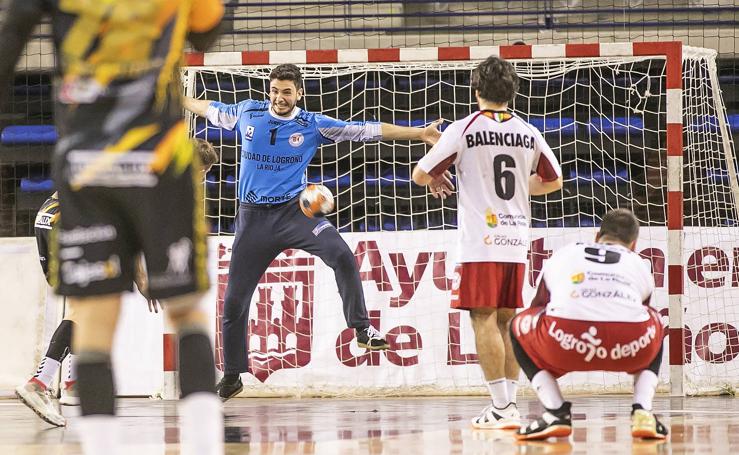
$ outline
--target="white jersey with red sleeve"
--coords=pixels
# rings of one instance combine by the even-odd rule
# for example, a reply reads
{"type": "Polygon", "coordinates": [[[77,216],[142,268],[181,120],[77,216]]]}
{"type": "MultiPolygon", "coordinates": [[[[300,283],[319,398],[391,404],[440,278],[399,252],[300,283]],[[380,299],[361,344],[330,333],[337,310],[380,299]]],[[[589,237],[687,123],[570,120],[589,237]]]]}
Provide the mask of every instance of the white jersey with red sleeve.
{"type": "Polygon", "coordinates": [[[482,110],[448,126],[435,146],[419,162],[420,169],[435,177],[440,175],[452,165],[456,166],[458,200],[459,262],[493,262],[526,263],[529,244],[530,209],[529,200],[529,175],[536,173],[546,182],[555,180],[561,176],[561,170],[557,159],[539,131],[511,112],[482,110]]]}
{"type": "Polygon", "coordinates": [[[573,243],[558,250],[545,262],[536,294],[532,302],[532,306],[546,306],[546,315],[560,318],[585,321],[614,322],[643,322],[650,318],[647,306],[655,285],[653,277],[647,264],[638,254],[621,245],[594,243],[573,243]]]}

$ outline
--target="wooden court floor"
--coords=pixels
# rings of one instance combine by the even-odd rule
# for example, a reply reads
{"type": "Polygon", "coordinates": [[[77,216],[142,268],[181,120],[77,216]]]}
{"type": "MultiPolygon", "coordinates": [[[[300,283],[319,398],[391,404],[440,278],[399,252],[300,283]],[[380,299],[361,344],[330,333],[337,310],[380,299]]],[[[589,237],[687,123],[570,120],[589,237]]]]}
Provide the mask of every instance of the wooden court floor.
{"type": "MultiPolygon", "coordinates": [[[[517,444],[509,432],[473,430],[468,421],[486,405],[485,397],[452,397],[365,399],[233,399],[225,404],[226,454],[258,454],[271,455],[296,454],[575,454],[739,454],[739,399],[728,397],[709,397],[678,399],[657,397],[654,408],[671,431],[670,439],[663,443],[632,440],[629,429],[630,397],[623,396],[573,397],[574,433],[569,439],[552,442],[517,444]]],[[[55,428],[43,422],[17,400],[9,398],[0,400],[0,454],[68,455],[81,453],[76,432],[78,408],[63,407],[63,412],[68,418],[68,428],[55,428]]],[[[138,398],[119,399],[119,414],[124,430],[124,453],[138,455],[166,455],[179,453],[176,408],[174,403],[138,398]]],[[[528,417],[538,414],[541,408],[534,399],[525,398],[518,401],[522,414],[528,417]]]]}

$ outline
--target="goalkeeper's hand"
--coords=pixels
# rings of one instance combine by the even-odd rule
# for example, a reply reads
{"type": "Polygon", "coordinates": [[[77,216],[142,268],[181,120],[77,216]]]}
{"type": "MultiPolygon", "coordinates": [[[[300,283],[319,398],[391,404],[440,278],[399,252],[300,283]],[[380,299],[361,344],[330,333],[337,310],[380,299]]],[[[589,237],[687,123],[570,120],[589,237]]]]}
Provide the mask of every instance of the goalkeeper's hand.
{"type": "Polygon", "coordinates": [[[439,127],[442,123],[444,119],[438,119],[425,127],[421,133],[421,140],[427,144],[432,146],[436,144],[441,136],[441,131],[440,133],[439,127]]]}
{"type": "Polygon", "coordinates": [[[434,198],[438,198],[445,199],[447,197],[452,195],[455,189],[453,184],[451,180],[452,176],[450,171],[447,170],[439,176],[434,178],[428,185],[429,190],[434,198]]]}

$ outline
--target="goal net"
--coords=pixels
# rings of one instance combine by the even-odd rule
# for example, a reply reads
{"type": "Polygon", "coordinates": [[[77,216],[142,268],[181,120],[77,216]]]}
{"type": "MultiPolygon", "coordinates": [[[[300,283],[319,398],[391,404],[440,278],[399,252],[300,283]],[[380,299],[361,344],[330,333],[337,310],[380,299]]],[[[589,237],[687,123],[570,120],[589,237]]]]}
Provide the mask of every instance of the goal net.
{"type": "MultiPolygon", "coordinates": [[[[716,75],[715,52],[668,43],[518,46],[471,48],[293,52],[208,54],[190,57],[183,79],[188,96],[230,103],[267,97],[269,71],[279,62],[302,62],[305,92],[302,108],[342,119],[378,121],[420,127],[438,118],[454,122],[477,108],[470,87],[470,72],[486,55],[499,54],[512,60],[522,84],[511,109],[542,132],[563,166],[564,190],[531,200],[533,232],[525,297],[530,299],[540,268],[552,252],[566,243],[592,239],[606,210],[622,207],[633,210],[642,225],[637,251],[651,264],[657,287],[652,303],[670,324],[661,377],[675,392],[704,393],[727,390],[739,384],[739,265],[736,160],[716,75]]],[[[483,383],[467,313],[448,309],[455,254],[456,197],[438,201],[410,180],[412,168],[428,149],[424,144],[382,141],[375,143],[341,143],[321,147],[308,167],[308,181],[324,183],[336,196],[336,210],[329,217],[356,255],[373,324],[387,335],[393,349],[385,353],[367,353],[357,348],[352,331],[346,329],[332,270],[302,251],[288,251],[273,262],[252,299],[248,339],[251,388],[254,393],[349,394],[465,393],[478,390],[483,383]]],[[[218,290],[214,310],[218,367],[222,367],[220,324],[238,201],[236,195],[242,137],[237,133],[215,128],[200,118],[188,117],[191,135],[210,141],[220,149],[222,162],[207,175],[205,207],[217,253],[218,290]]],[[[585,391],[630,391],[629,376],[610,373],[570,374],[561,381],[567,388],[585,391]]],[[[490,228],[501,221],[491,207],[490,228]]]]}

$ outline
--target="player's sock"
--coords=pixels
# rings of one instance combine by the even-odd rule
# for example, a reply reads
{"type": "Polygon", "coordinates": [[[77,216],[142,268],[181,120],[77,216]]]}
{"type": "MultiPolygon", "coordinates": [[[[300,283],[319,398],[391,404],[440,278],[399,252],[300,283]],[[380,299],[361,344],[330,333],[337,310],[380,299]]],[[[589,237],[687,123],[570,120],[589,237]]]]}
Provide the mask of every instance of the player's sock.
{"type": "Polygon", "coordinates": [[[493,404],[496,408],[501,409],[505,408],[510,402],[508,395],[507,382],[506,378],[501,378],[490,381],[487,381],[487,387],[489,391],[493,404]]]}
{"type": "Polygon", "coordinates": [[[79,353],[77,365],[77,385],[80,398],[81,412],[82,416],[95,415],[114,415],[114,406],[115,406],[113,377],[110,360],[110,355],[106,353],[88,351],[79,353]]]}
{"type": "Polygon", "coordinates": [[[178,405],[180,417],[180,431],[181,455],[215,455],[224,453],[224,424],[221,400],[214,393],[198,392],[189,395],[181,399],[178,405]]]}
{"type": "Polygon", "coordinates": [[[70,353],[68,356],[68,363],[67,374],[65,380],[65,385],[68,386],[75,383],[77,377],[76,372],[76,368],[77,356],[70,353]]]}
{"type": "MultiPolygon", "coordinates": [[[[209,337],[200,328],[185,328],[178,331],[179,347],[179,370],[182,399],[193,393],[204,392],[215,393],[214,387],[215,379],[215,368],[212,349],[209,337]]],[[[235,378],[240,377],[236,373],[235,378]]]]}
{"type": "Polygon", "coordinates": [[[54,377],[60,366],[60,362],[48,357],[44,357],[41,361],[36,372],[30,380],[29,382],[33,382],[45,390],[49,387],[54,377]]]}
{"type": "Polygon", "coordinates": [[[31,380],[46,389],[49,387],[65,356],[68,352],[71,344],[73,325],[72,321],[66,320],[62,320],[52,336],[45,356],[40,363],[35,374],[31,380]]]}
{"type": "Polygon", "coordinates": [[[517,403],[517,393],[518,383],[516,380],[508,379],[506,381],[507,389],[507,393],[509,401],[515,404],[517,403]]]}
{"type": "Polygon", "coordinates": [[[119,455],[122,453],[120,445],[120,428],[118,419],[112,415],[90,415],[82,417],[78,422],[78,434],[82,448],[83,454],[88,455],[98,454],[115,455],[119,455]]]}
{"type": "Polygon", "coordinates": [[[541,370],[535,374],[531,380],[531,384],[545,408],[550,409],[560,409],[564,402],[563,398],[555,378],[547,371],[541,370]]]}
{"type": "Polygon", "coordinates": [[[79,353],[77,365],[77,384],[81,407],[80,432],[80,440],[85,454],[117,453],[120,443],[118,432],[118,423],[114,416],[115,411],[114,384],[109,353],[86,351],[79,353]]]}
{"type": "Polygon", "coordinates": [[[658,382],[658,377],[652,370],[644,370],[634,376],[634,404],[641,405],[642,408],[648,411],[652,411],[653,400],[658,382]]]}
{"type": "Polygon", "coordinates": [[[189,455],[223,454],[223,440],[224,428],[221,401],[214,392],[215,368],[210,340],[200,327],[182,329],[178,332],[180,363],[179,368],[182,397],[178,406],[180,415],[180,431],[181,453],[189,455]]]}

